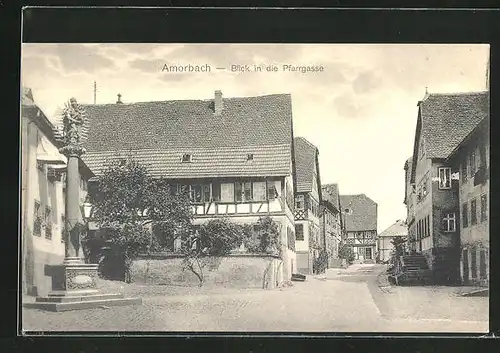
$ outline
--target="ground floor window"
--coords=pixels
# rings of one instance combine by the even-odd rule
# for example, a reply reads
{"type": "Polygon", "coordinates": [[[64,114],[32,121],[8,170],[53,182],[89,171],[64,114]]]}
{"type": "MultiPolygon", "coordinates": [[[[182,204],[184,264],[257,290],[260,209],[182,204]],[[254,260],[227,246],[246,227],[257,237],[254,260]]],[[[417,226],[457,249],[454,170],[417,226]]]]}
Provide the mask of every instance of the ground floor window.
{"type": "Polygon", "coordinates": [[[462,259],[463,277],[464,281],[467,281],[469,278],[469,265],[468,254],[468,250],[466,249],[465,248],[462,252],[462,259]]]}
{"type": "Polygon", "coordinates": [[[371,260],[372,258],[372,248],[365,248],[365,259],[367,259],[371,260]]]}
{"type": "Polygon", "coordinates": [[[479,265],[480,279],[487,279],[487,271],[486,260],[486,249],[485,251],[484,249],[480,251],[480,261],[479,265]]]}
{"type": "Polygon", "coordinates": [[[477,277],[477,262],[476,255],[477,257],[476,249],[474,248],[472,248],[470,252],[471,254],[471,277],[474,279],[478,278],[477,277]]]}

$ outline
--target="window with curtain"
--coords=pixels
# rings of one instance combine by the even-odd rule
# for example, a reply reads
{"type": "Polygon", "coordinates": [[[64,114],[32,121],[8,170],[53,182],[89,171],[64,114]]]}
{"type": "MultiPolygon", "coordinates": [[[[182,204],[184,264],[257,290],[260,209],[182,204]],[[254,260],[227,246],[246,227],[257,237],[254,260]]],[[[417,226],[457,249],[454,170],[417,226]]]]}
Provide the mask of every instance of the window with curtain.
{"type": "Polygon", "coordinates": [[[266,199],[266,182],[264,181],[260,182],[253,182],[253,200],[256,201],[265,201],[266,199]]]}
{"type": "MultiPolygon", "coordinates": [[[[220,188],[220,201],[223,202],[234,202],[235,190],[235,184],[231,183],[221,183],[220,188]]],[[[240,195],[241,193],[241,188],[240,190],[240,195]]]]}

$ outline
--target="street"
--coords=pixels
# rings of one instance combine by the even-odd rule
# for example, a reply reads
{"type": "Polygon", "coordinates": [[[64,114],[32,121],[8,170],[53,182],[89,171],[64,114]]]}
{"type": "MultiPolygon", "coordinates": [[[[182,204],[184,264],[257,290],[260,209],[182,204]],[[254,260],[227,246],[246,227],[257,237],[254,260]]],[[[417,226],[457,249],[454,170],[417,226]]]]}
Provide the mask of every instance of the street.
{"type": "Polygon", "coordinates": [[[460,297],[454,287],[394,287],[385,285],[381,279],[386,266],[380,265],[354,265],[345,270],[331,269],[323,276],[308,276],[307,282],[293,282],[293,286],[272,290],[246,290],[224,289],[197,294],[183,295],[143,295],[143,304],[139,306],[115,307],[57,313],[23,308],[23,330],[28,331],[229,331],[249,332],[264,331],[316,332],[488,332],[488,297],[460,297]]]}

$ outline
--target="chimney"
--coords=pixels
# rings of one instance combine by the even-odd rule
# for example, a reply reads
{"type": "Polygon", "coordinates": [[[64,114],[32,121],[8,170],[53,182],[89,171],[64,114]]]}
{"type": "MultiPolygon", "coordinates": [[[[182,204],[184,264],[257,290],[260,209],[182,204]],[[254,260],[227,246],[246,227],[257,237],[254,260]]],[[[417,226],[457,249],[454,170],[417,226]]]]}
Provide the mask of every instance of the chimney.
{"type": "Polygon", "coordinates": [[[215,92],[214,107],[214,111],[215,115],[221,115],[221,113],[223,109],[222,93],[220,90],[216,90],[215,92]]]}
{"type": "Polygon", "coordinates": [[[121,96],[122,96],[119,92],[117,95],[118,99],[116,103],[117,104],[123,104],[122,100],[121,102],[121,96]]]}

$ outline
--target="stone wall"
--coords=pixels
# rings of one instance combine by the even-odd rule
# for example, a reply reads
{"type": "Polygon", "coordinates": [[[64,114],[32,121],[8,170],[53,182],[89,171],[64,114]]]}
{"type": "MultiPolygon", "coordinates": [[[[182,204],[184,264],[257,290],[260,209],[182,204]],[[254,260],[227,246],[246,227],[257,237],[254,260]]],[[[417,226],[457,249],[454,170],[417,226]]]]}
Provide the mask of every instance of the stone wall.
{"type": "MultiPolygon", "coordinates": [[[[211,262],[208,266],[203,269],[204,277],[204,285],[212,285],[233,287],[240,288],[274,288],[279,284],[278,279],[284,277],[279,275],[283,268],[280,259],[269,255],[249,254],[235,254],[211,262]]],[[[193,286],[198,285],[199,281],[197,277],[189,270],[183,270],[182,265],[183,258],[179,255],[167,254],[156,254],[148,256],[143,256],[133,262],[131,273],[132,282],[144,284],[193,286]]]]}

